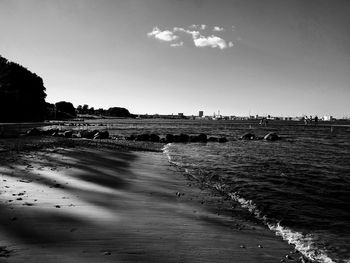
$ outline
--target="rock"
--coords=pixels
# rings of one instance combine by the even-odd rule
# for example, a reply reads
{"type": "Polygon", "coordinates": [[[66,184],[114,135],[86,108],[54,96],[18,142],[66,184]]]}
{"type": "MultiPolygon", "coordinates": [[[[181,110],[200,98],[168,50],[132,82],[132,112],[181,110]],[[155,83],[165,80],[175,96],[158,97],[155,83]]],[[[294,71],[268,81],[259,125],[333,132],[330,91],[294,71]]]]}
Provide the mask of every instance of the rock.
{"type": "Polygon", "coordinates": [[[149,141],[150,139],[150,134],[141,134],[136,136],[136,141],[149,141]]]}
{"type": "Polygon", "coordinates": [[[222,137],[220,138],[219,139],[219,143],[224,143],[228,142],[228,141],[226,137],[222,137]]]}
{"type": "Polygon", "coordinates": [[[52,136],[52,135],[60,130],[57,129],[50,129],[42,131],[43,134],[46,135],[52,136]]]}
{"type": "Polygon", "coordinates": [[[84,130],[79,132],[80,133],[80,137],[78,134],[79,137],[89,139],[93,139],[96,133],[100,132],[96,130],[90,131],[92,130],[84,130]]]}
{"type": "Polygon", "coordinates": [[[199,139],[197,135],[191,135],[190,138],[190,142],[194,143],[199,142],[199,139]]]}
{"type": "Polygon", "coordinates": [[[160,137],[156,134],[151,134],[149,140],[152,142],[159,142],[160,141],[160,137]]]}
{"type": "Polygon", "coordinates": [[[199,142],[207,142],[207,135],[202,133],[198,135],[199,142]]]}
{"type": "Polygon", "coordinates": [[[67,138],[71,138],[73,134],[73,132],[71,131],[65,131],[63,134],[63,136],[67,138]]]}
{"type": "Polygon", "coordinates": [[[211,176],[210,179],[212,181],[218,181],[220,177],[219,176],[218,174],[215,174],[211,176]]]}
{"type": "Polygon", "coordinates": [[[272,132],[273,133],[268,133],[268,134],[264,136],[264,140],[273,141],[279,140],[280,138],[276,133],[272,132]]]}
{"type": "Polygon", "coordinates": [[[130,140],[131,141],[136,139],[136,136],[132,134],[133,135],[127,136],[126,135],[125,140],[130,140]]]}
{"type": "Polygon", "coordinates": [[[36,128],[33,128],[29,130],[26,132],[27,137],[28,136],[37,136],[42,134],[42,132],[36,128]]]}
{"type": "Polygon", "coordinates": [[[56,131],[58,132],[55,132],[51,135],[54,137],[63,137],[63,133],[56,131]]]}
{"type": "Polygon", "coordinates": [[[107,131],[100,131],[95,134],[93,139],[108,139],[109,137],[109,132],[107,131]]]}
{"type": "Polygon", "coordinates": [[[190,136],[190,142],[203,142],[203,143],[208,141],[207,136],[208,135],[201,133],[203,134],[200,134],[196,136],[190,136]]]}
{"type": "Polygon", "coordinates": [[[189,141],[190,137],[189,135],[185,134],[181,134],[179,135],[174,135],[174,142],[183,143],[185,143],[189,141]]]}
{"type": "Polygon", "coordinates": [[[256,137],[254,134],[250,133],[246,133],[240,137],[240,140],[254,140],[256,137]]]}
{"type": "Polygon", "coordinates": [[[208,140],[208,142],[219,142],[219,138],[215,137],[209,137],[208,140]]]}
{"type": "Polygon", "coordinates": [[[161,143],[167,143],[166,138],[162,138],[158,141],[161,143]]]}
{"type": "Polygon", "coordinates": [[[167,134],[166,137],[166,142],[169,143],[170,143],[174,142],[174,135],[170,134],[167,134]]]}

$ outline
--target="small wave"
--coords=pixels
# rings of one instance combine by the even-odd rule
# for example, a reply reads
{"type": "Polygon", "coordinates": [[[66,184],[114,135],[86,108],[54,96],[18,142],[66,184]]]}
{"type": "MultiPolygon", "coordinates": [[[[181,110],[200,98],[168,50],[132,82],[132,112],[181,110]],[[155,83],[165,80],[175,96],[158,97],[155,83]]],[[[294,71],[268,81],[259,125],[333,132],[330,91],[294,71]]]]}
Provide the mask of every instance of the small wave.
{"type": "MultiPolygon", "coordinates": [[[[280,236],[286,241],[290,244],[293,244],[298,251],[311,260],[323,263],[335,263],[327,254],[325,251],[317,247],[314,242],[312,235],[309,234],[305,235],[296,231],[294,231],[286,227],[281,226],[279,222],[274,223],[270,220],[257,209],[257,207],[252,200],[247,200],[236,193],[229,193],[228,195],[234,200],[238,202],[244,208],[248,209],[257,219],[262,220],[265,225],[278,236],[280,236]]],[[[220,191],[224,190],[219,184],[214,187],[220,191]]]]}
{"type": "Polygon", "coordinates": [[[162,153],[165,153],[168,157],[169,155],[169,148],[172,144],[173,143],[169,143],[165,145],[164,146],[161,150],[164,152],[162,153]]]}
{"type": "Polygon", "coordinates": [[[177,166],[181,166],[181,163],[174,161],[170,154],[170,152],[169,148],[174,144],[171,143],[169,143],[165,145],[162,149],[163,153],[167,156],[169,163],[174,165],[177,166]]]}

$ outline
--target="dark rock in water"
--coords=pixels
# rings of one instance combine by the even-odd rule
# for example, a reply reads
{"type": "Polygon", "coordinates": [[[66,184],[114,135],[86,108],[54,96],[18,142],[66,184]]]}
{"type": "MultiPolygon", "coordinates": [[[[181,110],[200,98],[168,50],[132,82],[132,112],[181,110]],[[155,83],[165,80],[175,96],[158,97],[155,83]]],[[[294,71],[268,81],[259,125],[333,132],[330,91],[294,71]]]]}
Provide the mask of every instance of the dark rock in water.
{"type": "Polygon", "coordinates": [[[219,176],[218,174],[215,174],[211,176],[210,179],[212,181],[218,181],[220,177],[219,176]]]}
{"type": "Polygon", "coordinates": [[[226,137],[223,137],[219,138],[219,143],[226,143],[228,141],[226,137]]]}
{"type": "Polygon", "coordinates": [[[29,130],[26,132],[27,137],[28,136],[37,136],[42,134],[42,132],[36,128],[33,128],[29,130]]]}
{"type": "Polygon", "coordinates": [[[136,139],[136,136],[135,135],[131,135],[124,138],[127,140],[131,140],[129,141],[134,140],[136,139]]]}
{"type": "Polygon", "coordinates": [[[173,142],[177,143],[181,142],[180,139],[179,135],[174,135],[173,138],[173,142]]]}
{"type": "Polygon", "coordinates": [[[54,137],[59,137],[59,132],[57,132],[59,131],[55,132],[51,135],[54,137]]]}
{"type": "Polygon", "coordinates": [[[190,142],[203,142],[203,143],[208,141],[207,136],[207,135],[202,133],[196,136],[190,136],[190,142]]]}
{"type": "Polygon", "coordinates": [[[264,136],[264,140],[273,141],[279,140],[280,138],[276,133],[272,132],[273,133],[268,133],[268,134],[264,136]]]}
{"type": "Polygon", "coordinates": [[[174,142],[174,135],[170,134],[167,134],[166,137],[166,142],[169,143],[170,143],[174,142]]]}
{"type": "Polygon", "coordinates": [[[200,142],[207,142],[207,135],[202,133],[198,135],[198,138],[200,142]]]}
{"type": "Polygon", "coordinates": [[[108,139],[109,137],[109,132],[107,131],[101,131],[97,132],[94,136],[94,139],[108,139]]]}
{"type": "Polygon", "coordinates": [[[199,142],[199,139],[197,135],[191,135],[190,138],[190,142],[196,143],[194,142],[199,142]]]}
{"type": "Polygon", "coordinates": [[[92,139],[94,138],[95,134],[99,132],[100,131],[95,130],[91,131],[92,130],[82,130],[84,131],[80,131],[80,136],[81,138],[92,139]]]}
{"type": "Polygon", "coordinates": [[[42,131],[43,134],[46,135],[52,136],[52,135],[60,130],[57,129],[50,129],[42,131]]]}
{"type": "Polygon", "coordinates": [[[208,140],[208,142],[219,142],[219,138],[215,137],[209,137],[208,140]]]}
{"type": "Polygon", "coordinates": [[[174,135],[174,140],[172,141],[180,143],[185,143],[189,141],[190,136],[186,134],[182,134],[178,135],[174,135]]]}
{"type": "Polygon", "coordinates": [[[149,141],[150,139],[150,134],[141,134],[136,136],[136,141],[149,141]]]}
{"type": "Polygon", "coordinates": [[[243,135],[240,137],[240,140],[252,140],[256,139],[256,136],[254,134],[250,133],[247,133],[243,135]]]}
{"type": "Polygon", "coordinates": [[[121,135],[116,135],[108,138],[111,138],[109,139],[116,140],[126,140],[126,137],[125,137],[121,135]]]}
{"type": "Polygon", "coordinates": [[[160,137],[156,134],[151,134],[149,140],[152,142],[159,142],[160,141],[160,137]]]}
{"type": "Polygon", "coordinates": [[[189,142],[190,136],[187,134],[180,134],[180,137],[179,135],[181,142],[185,142],[185,143],[189,142]]]}
{"type": "Polygon", "coordinates": [[[71,131],[65,131],[63,134],[63,136],[67,138],[71,138],[73,134],[73,132],[71,131]]]}
{"type": "MultiPolygon", "coordinates": [[[[9,258],[12,252],[11,250],[8,250],[6,246],[0,246],[0,258],[9,258]]],[[[13,221],[17,219],[18,218],[13,218],[10,220],[14,220],[13,221]]]]}

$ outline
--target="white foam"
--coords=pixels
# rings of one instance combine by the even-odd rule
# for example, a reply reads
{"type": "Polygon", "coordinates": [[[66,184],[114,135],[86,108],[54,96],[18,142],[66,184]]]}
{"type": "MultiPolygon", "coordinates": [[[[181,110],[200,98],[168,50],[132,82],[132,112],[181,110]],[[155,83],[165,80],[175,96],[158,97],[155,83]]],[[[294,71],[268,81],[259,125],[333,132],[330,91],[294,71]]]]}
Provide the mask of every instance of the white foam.
{"type": "Polygon", "coordinates": [[[170,154],[169,148],[174,144],[171,143],[169,143],[165,145],[162,149],[163,153],[167,156],[169,163],[174,165],[177,166],[181,166],[181,163],[173,161],[173,159],[170,154]]]}
{"type": "MultiPolygon", "coordinates": [[[[336,263],[327,255],[326,251],[316,247],[313,238],[311,234],[305,235],[296,231],[294,231],[286,227],[281,226],[279,222],[271,223],[266,216],[262,214],[252,200],[247,200],[242,197],[237,193],[229,193],[228,195],[234,200],[238,202],[242,207],[247,209],[258,219],[262,220],[276,235],[281,237],[290,244],[294,245],[296,249],[306,257],[312,260],[323,263],[336,263]]],[[[222,187],[219,185],[214,186],[219,190],[222,191],[222,187]]]]}

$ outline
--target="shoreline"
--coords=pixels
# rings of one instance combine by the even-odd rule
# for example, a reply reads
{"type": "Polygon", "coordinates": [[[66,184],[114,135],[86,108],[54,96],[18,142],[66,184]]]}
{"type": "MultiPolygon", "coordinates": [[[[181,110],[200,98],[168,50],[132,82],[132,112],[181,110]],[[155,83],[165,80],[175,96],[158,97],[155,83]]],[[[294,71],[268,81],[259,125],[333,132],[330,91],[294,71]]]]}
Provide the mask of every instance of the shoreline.
{"type": "Polygon", "coordinates": [[[3,183],[0,190],[2,217],[0,248],[8,253],[0,252],[0,262],[174,262],[277,262],[281,261],[297,262],[299,254],[290,253],[293,248],[262,225],[241,216],[237,208],[233,208],[230,201],[184,176],[170,165],[165,155],[159,152],[152,152],[109,149],[105,147],[93,147],[89,145],[70,147],[60,142],[53,147],[21,151],[2,152],[0,176],[3,183]]]}

